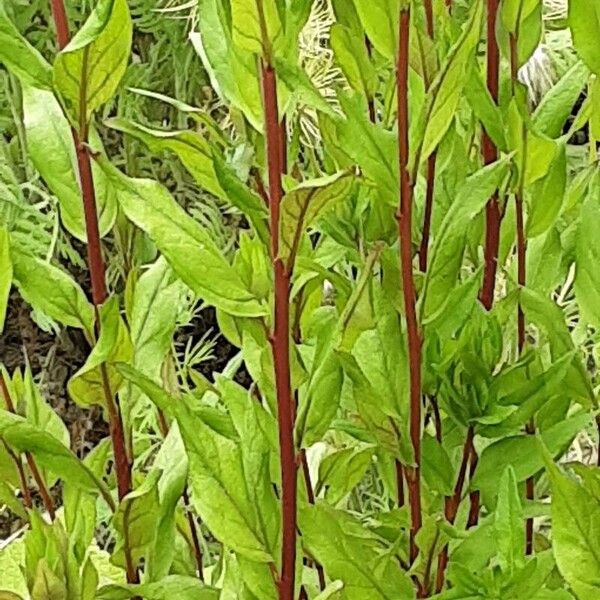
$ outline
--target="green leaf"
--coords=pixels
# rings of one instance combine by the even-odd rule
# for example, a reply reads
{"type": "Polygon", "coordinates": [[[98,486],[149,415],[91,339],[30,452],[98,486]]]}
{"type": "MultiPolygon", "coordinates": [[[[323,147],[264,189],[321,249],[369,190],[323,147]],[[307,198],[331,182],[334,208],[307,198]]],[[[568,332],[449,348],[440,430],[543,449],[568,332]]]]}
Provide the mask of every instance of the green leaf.
{"type": "Polygon", "coordinates": [[[176,530],[176,508],[185,487],[188,474],[188,460],[177,422],[173,422],[160,449],[153,466],[162,473],[158,482],[159,505],[155,519],[156,534],[148,551],[146,566],[147,582],[162,581],[169,573],[174,558],[176,530]]]}
{"type": "Polygon", "coordinates": [[[342,200],[348,196],[354,179],[350,174],[342,172],[334,175],[306,181],[300,184],[285,195],[281,203],[280,232],[280,243],[279,256],[285,261],[294,260],[300,245],[302,234],[321,216],[337,202],[342,200]]]}
{"type": "Polygon", "coordinates": [[[238,274],[221,253],[207,232],[182,209],[164,187],[152,180],[128,178],[104,159],[101,164],[112,184],[118,192],[118,200],[127,217],[152,239],[180,279],[202,299],[233,315],[240,316],[265,316],[268,312],[266,305],[260,303],[246,287],[238,274]]]}
{"type": "Polygon", "coordinates": [[[210,78],[211,84],[217,94],[243,113],[249,121],[258,131],[262,131],[263,115],[262,102],[255,54],[241,50],[232,44],[232,35],[230,29],[230,16],[222,8],[221,0],[200,0],[198,13],[199,19],[199,32],[190,34],[190,38],[203,63],[210,78]]]}
{"type": "Polygon", "coordinates": [[[455,115],[462,92],[466,82],[465,72],[470,64],[480,38],[483,15],[483,4],[477,1],[469,19],[465,24],[461,35],[453,47],[449,50],[448,57],[431,87],[432,91],[428,94],[429,102],[422,114],[424,118],[424,132],[420,155],[420,161],[427,159],[437,146],[448,129],[455,115]]]}
{"type": "MultiPolygon", "coordinates": [[[[481,454],[471,488],[480,490],[483,503],[489,507],[494,507],[498,491],[498,473],[503,472],[506,467],[513,466],[517,481],[521,482],[534,475],[542,469],[544,463],[538,440],[533,435],[521,435],[508,437],[493,443],[485,448],[481,454]]],[[[583,413],[569,418],[553,426],[542,433],[541,438],[555,458],[565,451],[577,433],[583,430],[590,423],[590,415],[583,413]]]]}
{"type": "Polygon", "coordinates": [[[561,211],[565,197],[567,181],[567,167],[566,144],[560,144],[552,161],[547,175],[541,180],[535,183],[531,193],[531,206],[527,222],[527,235],[529,239],[545,233],[553,225],[561,211]]]}
{"type": "Polygon", "coordinates": [[[564,475],[545,452],[545,460],[552,491],[552,529],[553,549],[559,571],[581,600],[591,600],[600,598],[600,553],[597,542],[600,531],[600,506],[597,499],[584,487],[573,479],[564,475]]]}
{"type": "Polygon", "coordinates": [[[151,151],[156,153],[166,150],[174,152],[199,185],[212,194],[226,200],[226,195],[222,189],[216,176],[213,161],[212,151],[209,142],[196,132],[190,131],[168,131],[152,129],[123,118],[118,117],[106,120],[106,125],[112,128],[125,133],[143,142],[151,151]]]}
{"type": "Polygon", "coordinates": [[[136,585],[126,585],[112,584],[100,588],[95,596],[96,600],[127,600],[131,598],[141,596],[147,600],[171,600],[175,598],[179,600],[219,600],[219,590],[206,585],[195,578],[178,575],[169,575],[159,582],[136,585]]]}
{"type": "Polygon", "coordinates": [[[524,564],[525,550],[524,521],[524,515],[515,473],[513,467],[509,465],[503,472],[500,482],[494,520],[494,526],[498,551],[498,558],[501,569],[506,572],[512,573],[524,564]]]}
{"type": "Polygon", "coordinates": [[[354,0],[355,7],[368,37],[377,51],[390,61],[395,63],[398,44],[398,26],[400,7],[400,0],[354,0]]]}
{"type": "Polygon", "coordinates": [[[21,452],[28,451],[34,455],[40,466],[44,467],[65,481],[85,490],[97,494],[99,490],[103,495],[108,495],[106,488],[82,462],[66,447],[52,435],[28,423],[22,418],[4,411],[0,411],[0,435],[12,446],[21,452]]]}
{"type": "MultiPolygon", "coordinates": [[[[193,413],[183,405],[177,409],[177,417],[190,462],[190,481],[193,504],[204,523],[221,542],[243,556],[253,561],[270,563],[274,560],[274,549],[271,545],[271,532],[267,531],[258,514],[259,507],[252,501],[258,491],[254,484],[251,489],[249,482],[256,479],[246,469],[239,438],[232,431],[216,430],[203,414],[193,413]]],[[[263,462],[261,480],[269,484],[268,473],[263,462]]],[[[273,514],[270,519],[278,519],[278,514],[273,514]]]]}
{"type": "Polygon", "coordinates": [[[600,238],[597,233],[595,225],[600,218],[600,176],[596,175],[590,184],[587,195],[582,204],[577,230],[576,245],[576,273],[574,286],[578,304],[585,319],[596,328],[600,327],[600,272],[598,268],[600,257],[600,238]]]}
{"type": "Polygon", "coordinates": [[[569,13],[568,17],[574,44],[576,51],[592,72],[596,74],[600,74],[600,48],[597,42],[600,36],[600,6],[596,3],[591,3],[586,0],[570,0],[568,5],[569,9],[569,13]]]}
{"type": "Polygon", "coordinates": [[[397,136],[370,122],[362,103],[362,98],[357,94],[351,95],[339,94],[339,101],[347,119],[336,122],[339,137],[338,143],[351,157],[354,162],[359,165],[364,175],[375,186],[375,192],[385,204],[396,207],[398,200],[398,162],[395,158],[397,154],[397,136]],[[362,141],[359,145],[356,140],[362,141]]]}
{"type": "Polygon", "coordinates": [[[133,351],[128,331],[120,315],[117,296],[113,296],[104,304],[100,308],[100,335],[97,342],[85,363],[73,376],[69,382],[67,388],[70,396],[80,405],[86,407],[97,405],[106,408],[107,396],[109,392],[111,400],[118,391],[123,381],[121,376],[111,363],[130,361],[133,351]],[[107,376],[107,383],[104,378],[103,369],[107,376]],[[108,382],[108,389],[104,388],[108,382]]]}
{"type": "Polygon", "coordinates": [[[93,307],[88,301],[79,285],[68,275],[60,269],[36,257],[12,249],[12,258],[14,273],[14,282],[24,299],[35,309],[64,325],[82,329],[89,334],[92,330],[94,319],[93,307]]]}
{"type": "MultiPolygon", "coordinates": [[[[547,297],[527,288],[522,288],[520,292],[520,301],[527,321],[536,325],[544,331],[548,341],[552,358],[556,360],[575,349],[574,343],[566,323],[563,311],[547,297]]],[[[586,368],[579,352],[574,355],[573,362],[565,380],[568,385],[573,398],[579,402],[585,407],[589,407],[595,398],[586,368]]]]}
{"type": "Polygon", "coordinates": [[[8,16],[3,5],[0,5],[0,61],[9,71],[13,73],[24,83],[48,90],[52,88],[52,68],[38,51],[23,37],[8,16]]]}
{"type": "Polygon", "coordinates": [[[8,232],[5,228],[0,226],[0,335],[4,328],[5,319],[7,311],[10,292],[13,276],[13,268],[10,250],[10,240],[8,232]]]}
{"type": "MultiPolygon", "coordinates": [[[[28,86],[23,86],[23,120],[27,138],[28,154],[32,162],[52,192],[58,199],[62,221],[67,230],[78,239],[85,242],[87,238],[84,213],[73,136],[68,122],[60,106],[53,93],[28,86]]],[[[109,232],[113,225],[116,217],[116,200],[101,169],[93,162],[92,170],[95,187],[100,232],[101,236],[109,232]]],[[[93,150],[102,152],[102,143],[96,131],[92,129],[90,133],[93,150]]]]}
{"type": "Polygon", "coordinates": [[[369,57],[364,39],[360,34],[343,25],[335,24],[331,29],[331,46],[335,54],[336,59],[344,75],[353,89],[368,98],[373,98],[378,86],[378,78],[377,73],[369,57]]]}
{"type": "Polygon", "coordinates": [[[158,532],[157,524],[159,499],[158,494],[158,482],[160,475],[159,470],[152,470],[146,477],[141,485],[123,498],[113,519],[113,525],[117,533],[117,544],[112,554],[111,563],[126,569],[126,560],[124,554],[124,548],[126,543],[129,550],[134,568],[138,565],[142,558],[146,558],[149,550],[155,543],[158,532]]]}
{"type": "Polygon", "coordinates": [[[62,98],[70,115],[75,123],[88,123],[94,111],[112,98],[125,72],[130,52],[132,37],[132,26],[127,0],[100,0],[82,27],[57,57],[54,64],[53,78],[55,88],[62,98]],[[86,114],[79,114],[82,108],[86,114]]]}
{"type": "Polygon", "coordinates": [[[261,55],[268,59],[268,53],[282,43],[283,31],[276,0],[231,0],[231,12],[233,36],[233,42],[238,49],[261,55]]]}
{"type": "Polygon", "coordinates": [[[343,597],[348,600],[396,600],[400,598],[408,600],[415,598],[415,589],[410,579],[398,566],[394,559],[388,560],[380,554],[380,542],[357,521],[348,514],[335,510],[323,503],[312,506],[306,506],[300,510],[299,519],[303,542],[311,555],[322,565],[331,579],[341,580],[344,584],[343,597]]]}
{"type": "Polygon", "coordinates": [[[498,188],[508,171],[508,160],[501,160],[481,169],[469,177],[461,187],[438,229],[431,253],[430,265],[425,279],[422,310],[425,322],[434,317],[447,303],[449,294],[455,285],[460,270],[467,231],[465,225],[482,211],[490,197],[498,188]]]}
{"type": "Polygon", "coordinates": [[[509,32],[516,33],[518,32],[519,25],[540,5],[541,0],[505,0],[502,2],[501,13],[502,20],[504,25],[509,32]]]}
{"type": "Polygon", "coordinates": [[[325,457],[319,465],[318,494],[324,489],[324,496],[328,503],[334,506],[341,502],[361,481],[372,461],[376,446],[362,444],[354,448],[344,448],[325,457]]]}
{"type": "Polygon", "coordinates": [[[471,67],[469,72],[471,73],[469,82],[464,87],[464,93],[475,115],[481,122],[486,132],[499,149],[506,151],[507,144],[502,113],[499,108],[493,100],[480,72],[479,68],[471,67]]]}
{"type": "Polygon", "coordinates": [[[589,78],[589,70],[582,61],[577,61],[543,97],[532,116],[532,122],[536,131],[551,138],[555,138],[561,135],[564,126],[572,112],[577,101],[585,88],[589,78]]]}

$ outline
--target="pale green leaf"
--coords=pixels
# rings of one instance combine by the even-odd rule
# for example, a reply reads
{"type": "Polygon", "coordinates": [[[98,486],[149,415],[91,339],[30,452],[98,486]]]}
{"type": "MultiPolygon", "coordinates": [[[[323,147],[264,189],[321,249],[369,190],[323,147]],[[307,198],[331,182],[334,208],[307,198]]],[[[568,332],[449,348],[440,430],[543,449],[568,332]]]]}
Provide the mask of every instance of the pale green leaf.
{"type": "Polygon", "coordinates": [[[0,4],[0,63],[13,73],[23,82],[40,88],[47,89],[52,89],[52,69],[42,56],[20,33],[6,13],[4,6],[0,4]]]}
{"type": "MultiPolygon", "coordinates": [[[[23,119],[28,147],[28,154],[32,162],[52,192],[58,198],[61,217],[65,228],[79,240],[85,241],[87,237],[74,141],[70,126],[60,106],[53,93],[27,86],[23,86],[23,119]]],[[[112,191],[108,186],[103,171],[93,162],[92,169],[98,215],[100,236],[104,235],[110,231],[116,218],[116,200],[112,191]]],[[[91,143],[95,151],[102,152],[102,144],[99,136],[93,128],[90,132],[91,143]]]]}
{"type": "Polygon", "coordinates": [[[82,27],[55,59],[53,76],[54,84],[74,122],[79,123],[83,122],[88,123],[94,111],[112,98],[125,72],[129,58],[132,36],[132,25],[127,0],[100,0],[82,27]],[[83,107],[85,115],[79,114],[83,107]]]}
{"type": "Polygon", "coordinates": [[[0,335],[4,328],[4,326],[13,275],[13,268],[10,249],[10,240],[8,232],[4,227],[0,227],[0,335]]]}
{"type": "Polygon", "coordinates": [[[574,44],[576,51],[589,68],[596,74],[600,74],[600,47],[597,42],[600,37],[600,4],[586,0],[568,0],[569,13],[568,17],[574,44]]]}
{"type": "Polygon", "coordinates": [[[14,272],[14,282],[24,299],[35,309],[64,325],[82,329],[88,333],[92,330],[94,319],[93,308],[80,287],[74,280],[62,270],[45,261],[27,254],[13,250],[11,254],[14,272]]]}
{"type": "Polygon", "coordinates": [[[118,200],[127,217],[150,236],[180,279],[202,299],[233,315],[242,316],[263,316],[267,314],[267,307],[259,302],[245,286],[238,274],[221,253],[207,232],[182,209],[164,187],[152,180],[128,178],[106,161],[102,161],[102,166],[118,193],[118,200]]]}

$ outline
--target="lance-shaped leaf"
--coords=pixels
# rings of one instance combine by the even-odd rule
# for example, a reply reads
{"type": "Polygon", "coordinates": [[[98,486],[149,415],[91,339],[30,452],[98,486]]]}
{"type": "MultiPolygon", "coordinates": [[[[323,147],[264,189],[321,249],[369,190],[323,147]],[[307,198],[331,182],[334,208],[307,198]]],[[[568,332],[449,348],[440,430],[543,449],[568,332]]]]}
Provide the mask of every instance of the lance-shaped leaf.
{"type": "Polygon", "coordinates": [[[136,585],[112,584],[101,587],[95,595],[95,600],[126,600],[140,596],[148,600],[171,600],[175,597],[179,600],[218,600],[220,596],[220,590],[207,586],[195,578],[179,575],[169,575],[159,582],[136,585]]]}
{"type": "Polygon", "coordinates": [[[3,330],[8,305],[8,301],[13,275],[13,269],[10,251],[10,240],[8,232],[5,227],[0,227],[0,334],[3,330]]]}
{"type": "Polygon", "coordinates": [[[539,7],[541,0],[506,0],[502,3],[501,12],[501,16],[503,24],[509,32],[517,33],[519,25],[537,8],[539,7]]]}
{"type": "MultiPolygon", "coordinates": [[[[177,409],[177,416],[190,462],[190,481],[192,492],[192,501],[202,520],[219,540],[241,555],[253,561],[270,563],[274,560],[274,549],[259,517],[259,509],[253,501],[256,490],[250,490],[246,481],[256,481],[255,477],[246,471],[240,440],[229,420],[222,422],[220,430],[215,429],[203,415],[192,413],[185,405],[177,409]]],[[[268,477],[268,470],[262,470],[263,478],[268,477]]]]}
{"type": "Polygon", "coordinates": [[[88,123],[93,112],[112,98],[125,72],[130,52],[132,36],[132,25],[127,0],[100,0],[82,27],[55,59],[53,77],[54,85],[61,97],[74,123],[88,123]],[[82,109],[86,114],[80,115],[82,109]]]}
{"type": "Polygon", "coordinates": [[[585,487],[572,478],[563,474],[546,451],[544,457],[552,491],[552,531],[553,549],[559,571],[581,600],[586,600],[600,597],[600,553],[597,542],[600,531],[600,505],[597,498],[585,487]]]}
{"type": "Polygon", "coordinates": [[[21,452],[28,451],[34,455],[39,465],[47,469],[66,482],[86,491],[96,493],[100,492],[105,497],[109,497],[109,493],[101,482],[85,464],[76,457],[70,449],[66,447],[52,435],[25,421],[22,417],[0,410],[0,434],[12,447],[21,452]]]}
{"type": "Polygon", "coordinates": [[[600,47],[597,42],[600,37],[600,5],[596,2],[589,2],[586,0],[568,0],[569,13],[568,17],[574,44],[576,51],[589,68],[596,74],[600,74],[600,47]]]}
{"type": "Polygon", "coordinates": [[[546,232],[555,222],[562,208],[565,197],[567,181],[567,167],[566,144],[559,144],[547,175],[533,185],[531,196],[531,206],[527,223],[527,232],[528,238],[533,238],[546,232]]]}
{"type": "Polygon", "coordinates": [[[331,28],[331,45],[338,63],[350,85],[353,89],[364,94],[368,98],[373,98],[378,85],[377,73],[368,55],[366,44],[358,33],[343,25],[337,24],[331,28]]]}
{"type": "Polygon", "coordinates": [[[168,150],[175,153],[200,186],[212,194],[226,200],[226,196],[218,182],[213,165],[212,151],[209,143],[200,135],[192,131],[164,131],[152,129],[123,118],[113,118],[105,122],[108,126],[125,133],[143,142],[153,153],[168,150]]]}
{"type": "Polygon", "coordinates": [[[600,238],[596,229],[596,225],[600,218],[600,176],[596,175],[590,184],[587,195],[581,208],[576,241],[576,266],[575,289],[576,297],[580,308],[583,315],[589,323],[596,327],[600,327],[600,271],[598,267],[600,259],[600,238]]]}
{"type": "Polygon", "coordinates": [[[434,317],[438,311],[442,310],[448,300],[449,294],[455,285],[460,268],[466,235],[466,226],[485,206],[489,198],[498,187],[508,171],[508,161],[501,160],[478,171],[466,180],[458,192],[457,196],[447,212],[436,234],[436,238],[431,253],[430,266],[426,275],[423,297],[423,315],[426,320],[434,317]]]}
{"type": "Polygon", "coordinates": [[[118,535],[117,544],[111,558],[112,563],[126,569],[126,562],[124,554],[124,546],[127,545],[134,567],[138,564],[141,559],[146,557],[149,550],[154,543],[158,532],[157,525],[159,508],[158,483],[160,476],[160,471],[152,470],[138,488],[126,495],[120,503],[113,520],[114,527],[118,535]]]}
{"type": "Polygon", "coordinates": [[[582,92],[585,88],[589,78],[589,70],[582,61],[577,61],[544,96],[537,107],[532,117],[532,122],[538,133],[554,138],[560,136],[564,126],[572,112],[574,107],[582,92]]]}
{"type": "Polygon", "coordinates": [[[306,506],[300,511],[299,519],[303,542],[309,552],[324,568],[329,577],[343,581],[344,585],[344,599],[353,600],[396,600],[400,598],[408,600],[415,598],[415,590],[410,579],[391,557],[383,555],[380,540],[350,515],[341,511],[337,511],[323,503],[312,506],[306,506]]]}
{"type": "Polygon", "coordinates": [[[525,538],[523,534],[523,528],[524,516],[517,481],[513,467],[509,465],[504,471],[500,480],[499,493],[494,518],[494,526],[500,566],[502,570],[511,573],[524,564],[525,550],[525,538]]]}
{"type": "Polygon", "coordinates": [[[27,83],[43,89],[52,89],[52,69],[42,56],[20,33],[6,13],[4,6],[0,4],[0,63],[20,79],[22,83],[27,83]]]}
{"type": "Polygon", "coordinates": [[[258,301],[246,287],[235,269],[228,263],[207,232],[181,208],[165,188],[155,181],[144,179],[133,179],[124,175],[107,161],[102,159],[101,164],[117,193],[120,204],[127,217],[136,225],[148,234],[169,263],[179,278],[203,300],[235,316],[263,316],[267,314],[267,307],[258,301]]]}
{"type": "MultiPolygon", "coordinates": [[[[78,175],[76,171],[76,158],[74,144],[70,126],[60,106],[53,93],[28,86],[23,86],[23,120],[26,134],[29,157],[52,192],[58,198],[61,218],[66,229],[79,240],[86,241],[86,229],[78,175]]],[[[116,215],[116,200],[101,169],[94,163],[92,169],[95,187],[100,234],[105,235],[112,228],[116,215]]],[[[93,128],[90,132],[90,139],[95,151],[102,151],[102,142],[93,128]]]]}
{"type": "Polygon", "coordinates": [[[398,43],[398,35],[399,27],[398,25],[401,0],[354,0],[355,6],[367,36],[377,51],[390,61],[395,62],[398,43]]]}
{"type": "MultiPolygon", "coordinates": [[[[499,481],[497,474],[509,466],[513,467],[518,482],[522,482],[539,472],[543,467],[544,462],[539,442],[534,436],[526,435],[519,435],[505,438],[495,442],[485,448],[481,454],[476,473],[471,484],[471,489],[480,490],[483,503],[489,507],[495,506],[497,500],[499,481]]],[[[591,418],[587,413],[580,413],[561,422],[551,427],[542,433],[541,437],[544,443],[555,458],[565,452],[575,436],[589,425],[591,418]]]]}
{"type": "Polygon", "coordinates": [[[241,111],[258,131],[262,131],[263,116],[261,94],[258,76],[256,58],[252,53],[246,52],[234,46],[230,29],[230,22],[222,9],[221,0],[200,0],[199,9],[199,32],[191,33],[190,38],[204,65],[210,78],[212,86],[219,96],[241,111]]]}
{"type": "Polygon", "coordinates": [[[14,281],[24,299],[35,309],[64,325],[82,329],[89,333],[92,329],[94,318],[93,307],[86,298],[82,289],[70,276],[60,269],[36,257],[14,250],[11,255],[14,273],[14,281]]]}
{"type": "Polygon", "coordinates": [[[424,132],[420,155],[420,160],[426,160],[437,146],[448,129],[456,112],[463,88],[467,82],[465,75],[480,38],[483,14],[483,3],[476,2],[469,20],[465,24],[461,35],[455,44],[450,50],[446,62],[442,67],[436,79],[432,84],[432,93],[428,95],[430,99],[425,109],[422,113],[424,132]]]}
{"type": "Polygon", "coordinates": [[[107,363],[116,362],[126,362],[131,359],[133,351],[128,331],[119,313],[118,301],[116,297],[111,297],[100,309],[100,335],[96,344],[83,367],[72,377],[68,384],[68,391],[73,400],[82,406],[88,406],[97,405],[106,407],[106,393],[110,393],[111,399],[118,391],[122,383],[122,377],[114,367],[107,363]],[[107,374],[107,382],[105,381],[102,371],[104,367],[107,374]],[[108,382],[108,389],[104,388],[108,382]]]}
{"type": "Polygon", "coordinates": [[[283,29],[276,0],[231,0],[231,13],[233,36],[233,42],[238,49],[272,58],[266,55],[283,44],[283,29]]]}
{"type": "Polygon", "coordinates": [[[293,265],[303,234],[322,215],[337,202],[347,197],[354,179],[352,175],[346,172],[342,172],[334,175],[307,181],[300,184],[285,195],[282,201],[280,224],[280,248],[279,255],[284,261],[288,261],[293,265]]]}
{"type": "Polygon", "coordinates": [[[156,535],[151,543],[147,553],[146,566],[147,581],[160,581],[169,573],[175,552],[176,522],[176,512],[177,504],[184,490],[188,473],[188,460],[177,422],[171,424],[169,432],[160,448],[154,463],[154,467],[162,472],[157,484],[159,505],[155,515],[155,523],[156,535]]]}

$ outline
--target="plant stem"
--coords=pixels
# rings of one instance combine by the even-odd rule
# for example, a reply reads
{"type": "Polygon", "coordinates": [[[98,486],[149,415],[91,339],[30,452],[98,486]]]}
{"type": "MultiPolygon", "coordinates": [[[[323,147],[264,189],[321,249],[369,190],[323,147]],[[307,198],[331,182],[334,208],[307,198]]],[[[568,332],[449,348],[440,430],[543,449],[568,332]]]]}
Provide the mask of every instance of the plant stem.
{"type": "Polygon", "coordinates": [[[20,456],[17,455],[1,436],[0,441],[13,462],[14,463],[18,473],[20,483],[21,491],[23,495],[23,503],[26,509],[32,509],[33,505],[31,494],[29,489],[25,472],[20,456]]]}
{"type": "Polygon", "coordinates": [[[270,338],[273,357],[277,395],[282,497],[282,544],[281,571],[279,581],[279,600],[293,600],[295,587],[297,478],[297,466],[295,458],[294,427],[295,413],[291,389],[289,324],[290,274],[279,256],[279,220],[280,205],[283,195],[281,178],[283,173],[281,141],[281,126],[279,118],[275,68],[268,62],[263,62],[261,70],[265,121],[269,180],[271,250],[274,278],[274,319],[273,330],[270,338]]]}
{"type": "MultiPolygon", "coordinates": [[[[29,451],[24,452],[26,461],[37,486],[45,508],[52,520],[55,520],[55,506],[45,481],[38,467],[34,458],[29,451]]],[[[23,488],[24,501],[26,506],[31,507],[32,503],[30,492],[28,488],[26,479],[20,459],[17,455],[13,453],[14,458],[23,488]]],[[[16,410],[6,383],[3,376],[0,373],[0,385],[6,408],[9,413],[16,414],[16,410]]]]}
{"type": "MultiPolygon", "coordinates": [[[[500,209],[498,191],[496,191],[489,200],[486,207],[486,231],[484,249],[484,271],[482,288],[480,292],[480,301],[486,310],[491,310],[494,300],[500,237],[500,228],[502,216],[500,209]]],[[[487,86],[493,100],[497,104],[498,100],[500,59],[498,45],[495,34],[499,0],[487,0],[487,86]]],[[[482,139],[482,152],[484,163],[489,164],[497,160],[498,152],[494,143],[484,129],[482,139]]],[[[470,500],[471,504],[468,523],[469,528],[478,523],[480,495],[477,490],[470,493],[470,500]]],[[[478,459],[474,444],[472,444],[470,478],[474,475],[478,459]]]]}
{"type": "MultiPolygon", "coordinates": [[[[497,191],[488,202],[486,209],[486,234],[484,252],[485,265],[482,290],[480,294],[480,299],[486,310],[490,310],[493,304],[499,247],[499,240],[501,217],[497,191]]],[[[499,76],[499,50],[495,34],[498,5],[498,0],[487,0],[488,13],[487,18],[487,87],[494,101],[498,102],[499,76]]],[[[495,144],[484,129],[482,141],[482,151],[484,162],[487,165],[497,160],[498,153],[495,144]]]]}
{"type": "Polygon", "coordinates": [[[424,0],[424,5],[426,17],[427,29],[428,36],[433,39],[434,35],[434,20],[433,11],[432,0],[424,0]]]}
{"type": "MultiPolygon", "coordinates": [[[[80,116],[79,131],[71,130],[76,152],[87,239],[87,258],[91,281],[92,300],[95,308],[96,326],[98,332],[100,327],[99,308],[106,300],[105,267],[101,248],[96,197],[91,164],[90,150],[88,146],[88,129],[86,97],[88,54],[84,49],[80,86],[80,97],[79,112],[80,116]]],[[[106,365],[100,365],[102,383],[109,420],[109,427],[114,457],[119,501],[123,499],[131,490],[131,463],[127,454],[122,417],[118,403],[111,390],[106,365]]],[[[59,49],[63,49],[69,41],[69,28],[63,0],[51,0],[52,12],[55,24],[59,49]]],[[[129,583],[139,583],[139,578],[136,568],[127,568],[127,579],[129,583]]],[[[132,564],[129,546],[125,544],[126,564],[132,564]]]]}
{"type": "MultiPolygon", "coordinates": [[[[454,524],[458,511],[466,477],[467,468],[472,451],[474,431],[472,426],[468,428],[467,434],[463,448],[462,458],[454,490],[453,497],[447,497],[445,501],[445,517],[450,524],[454,524]]],[[[436,581],[436,593],[441,593],[444,584],[445,576],[445,572],[448,562],[448,545],[446,545],[438,556],[438,565],[436,581]]]]}
{"type": "Polygon", "coordinates": [[[405,469],[408,486],[411,515],[410,550],[411,563],[416,559],[418,551],[415,538],[422,525],[420,480],[421,456],[421,338],[416,315],[416,296],[412,264],[412,219],[413,189],[408,169],[409,155],[408,86],[410,19],[410,6],[400,8],[399,31],[399,45],[397,65],[398,137],[398,150],[400,185],[400,193],[399,210],[397,215],[400,243],[400,257],[407,330],[410,379],[410,434],[415,464],[405,469]]]}

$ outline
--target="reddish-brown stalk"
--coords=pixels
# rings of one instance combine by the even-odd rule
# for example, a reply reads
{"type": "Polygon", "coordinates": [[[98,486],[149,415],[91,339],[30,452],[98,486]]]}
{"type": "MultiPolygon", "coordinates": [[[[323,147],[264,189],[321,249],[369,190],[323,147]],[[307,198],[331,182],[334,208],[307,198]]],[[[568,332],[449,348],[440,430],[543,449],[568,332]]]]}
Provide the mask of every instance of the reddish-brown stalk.
{"type": "Polygon", "coordinates": [[[413,270],[412,229],[413,188],[408,170],[409,152],[408,79],[409,57],[410,7],[406,6],[400,9],[399,28],[399,45],[397,65],[398,135],[399,184],[399,210],[397,215],[400,245],[400,258],[407,329],[410,382],[410,435],[414,456],[415,464],[405,469],[408,487],[411,516],[410,549],[411,563],[416,559],[418,551],[415,538],[422,525],[420,480],[421,468],[421,337],[416,314],[416,295],[413,270]]]}
{"type": "MultiPolygon", "coordinates": [[[[463,450],[461,462],[454,490],[453,496],[446,498],[445,505],[445,516],[450,524],[454,524],[458,511],[466,477],[467,468],[472,451],[472,447],[474,434],[473,427],[469,427],[463,450]]],[[[438,557],[438,566],[436,580],[436,594],[442,591],[445,579],[445,572],[448,562],[448,546],[446,545],[440,553],[438,557]]]]}
{"type": "Polygon", "coordinates": [[[279,255],[279,216],[282,197],[282,175],[283,171],[282,156],[281,125],[279,118],[276,77],[273,65],[263,61],[261,70],[262,90],[263,95],[269,183],[269,198],[271,241],[271,253],[274,277],[274,319],[273,330],[270,338],[272,349],[277,397],[281,471],[282,523],[282,545],[281,568],[278,585],[279,596],[280,600],[293,600],[295,584],[296,541],[297,467],[295,456],[294,429],[295,412],[291,388],[290,365],[290,342],[289,338],[290,322],[289,310],[290,290],[290,273],[279,255]]]}
{"type": "MultiPolygon", "coordinates": [[[[488,202],[486,209],[486,235],[484,251],[485,263],[483,285],[480,295],[480,299],[486,310],[490,310],[493,304],[499,246],[499,236],[501,217],[498,195],[496,192],[488,202]]],[[[488,13],[487,18],[487,87],[494,101],[498,102],[499,76],[499,50],[495,34],[498,5],[498,0],[487,0],[488,13]]],[[[498,153],[495,144],[484,129],[482,140],[482,151],[484,163],[489,164],[497,160],[498,153]]]]}
{"type": "MultiPolygon", "coordinates": [[[[500,228],[502,216],[499,203],[499,196],[497,190],[489,200],[486,207],[486,230],[484,248],[484,272],[480,300],[486,310],[491,310],[494,299],[500,236],[500,228]]],[[[496,24],[499,0],[487,0],[487,87],[494,102],[498,103],[500,57],[496,34],[496,24]]],[[[497,160],[498,154],[497,147],[484,129],[482,137],[482,152],[484,164],[490,164],[497,160]]],[[[474,490],[470,495],[471,504],[468,523],[469,528],[477,524],[479,516],[480,493],[474,490]]],[[[478,459],[474,444],[472,444],[470,476],[474,474],[478,459]]]]}
{"type": "MultiPolygon", "coordinates": [[[[437,152],[435,149],[428,159],[427,165],[426,188],[422,234],[421,241],[418,253],[419,259],[419,268],[422,273],[427,272],[428,260],[428,254],[434,198],[437,156],[437,152]]],[[[441,444],[442,438],[442,427],[438,404],[436,397],[431,397],[430,402],[433,412],[436,438],[441,444]]],[[[434,41],[434,22],[433,9],[431,0],[425,0],[425,8],[428,36],[434,41]]],[[[424,65],[425,86],[428,86],[428,76],[424,65]]]]}
{"type": "MultiPolygon", "coordinates": [[[[37,486],[45,508],[52,520],[55,520],[55,506],[45,481],[41,473],[38,468],[35,460],[31,453],[26,451],[24,454],[28,467],[37,486]]],[[[3,440],[5,447],[9,450],[9,454],[12,458],[17,468],[22,488],[24,503],[27,508],[32,508],[32,499],[23,467],[20,457],[10,449],[3,440]]],[[[0,373],[0,387],[7,411],[16,415],[16,410],[6,383],[3,376],[0,373]]]]}
{"type": "MultiPolygon", "coordinates": [[[[100,327],[99,308],[106,299],[105,269],[100,240],[96,197],[91,165],[91,154],[88,145],[88,131],[86,96],[88,51],[84,51],[83,64],[80,84],[81,88],[79,110],[80,117],[79,130],[71,129],[76,152],[87,239],[87,257],[90,274],[92,299],[95,309],[97,331],[100,327]]],[[[100,368],[103,388],[109,420],[109,429],[113,448],[118,494],[120,500],[131,491],[131,463],[127,453],[122,418],[119,405],[111,390],[106,367],[103,363],[100,368]]],[[[55,24],[58,46],[61,51],[69,43],[69,28],[63,0],[51,0],[52,12],[55,24]]],[[[127,555],[127,579],[129,583],[139,583],[139,576],[130,559],[127,555]]],[[[126,546],[125,551],[128,556],[130,551],[126,546]]]]}

